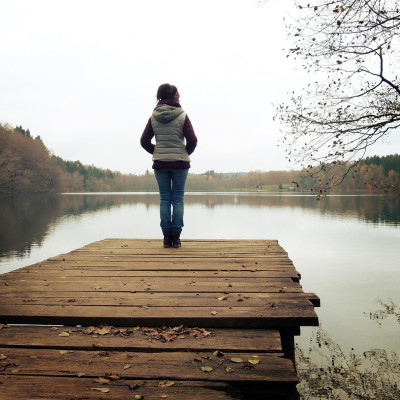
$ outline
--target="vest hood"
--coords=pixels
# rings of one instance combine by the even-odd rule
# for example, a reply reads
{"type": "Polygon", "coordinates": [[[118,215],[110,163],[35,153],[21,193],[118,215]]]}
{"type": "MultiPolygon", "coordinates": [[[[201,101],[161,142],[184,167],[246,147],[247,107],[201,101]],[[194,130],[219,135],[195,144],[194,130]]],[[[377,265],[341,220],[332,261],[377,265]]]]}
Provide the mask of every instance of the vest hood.
{"type": "Polygon", "coordinates": [[[173,120],[183,113],[184,111],[181,107],[177,107],[166,104],[161,104],[154,109],[153,114],[154,119],[162,123],[167,123],[173,120]]]}

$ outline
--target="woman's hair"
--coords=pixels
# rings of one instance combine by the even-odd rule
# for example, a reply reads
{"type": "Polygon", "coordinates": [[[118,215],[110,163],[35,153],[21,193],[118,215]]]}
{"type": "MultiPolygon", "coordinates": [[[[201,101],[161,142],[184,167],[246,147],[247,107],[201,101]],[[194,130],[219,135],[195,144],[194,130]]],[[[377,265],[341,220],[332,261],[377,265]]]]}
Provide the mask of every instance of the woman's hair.
{"type": "Polygon", "coordinates": [[[175,95],[177,92],[177,88],[173,85],[171,85],[167,83],[160,85],[157,91],[157,100],[162,100],[173,99],[175,95]]]}

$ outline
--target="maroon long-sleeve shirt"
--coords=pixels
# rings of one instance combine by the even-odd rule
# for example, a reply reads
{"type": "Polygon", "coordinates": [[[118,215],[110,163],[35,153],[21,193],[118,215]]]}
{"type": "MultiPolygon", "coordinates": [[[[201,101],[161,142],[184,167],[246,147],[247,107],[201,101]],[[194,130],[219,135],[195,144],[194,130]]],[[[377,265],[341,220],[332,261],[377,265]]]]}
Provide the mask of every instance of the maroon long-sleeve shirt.
{"type": "MultiPolygon", "coordinates": [[[[186,149],[189,155],[193,153],[197,145],[197,138],[190,120],[186,114],[185,121],[183,127],[183,134],[186,140],[186,149]]],[[[151,123],[151,116],[147,123],[140,140],[141,145],[145,150],[151,154],[154,152],[155,146],[151,141],[154,136],[154,132],[151,123]]],[[[153,169],[175,168],[184,169],[190,168],[190,163],[183,161],[161,161],[155,160],[153,164],[153,169]]],[[[166,104],[176,107],[181,107],[179,103],[171,100],[160,100],[157,105],[166,104]]]]}

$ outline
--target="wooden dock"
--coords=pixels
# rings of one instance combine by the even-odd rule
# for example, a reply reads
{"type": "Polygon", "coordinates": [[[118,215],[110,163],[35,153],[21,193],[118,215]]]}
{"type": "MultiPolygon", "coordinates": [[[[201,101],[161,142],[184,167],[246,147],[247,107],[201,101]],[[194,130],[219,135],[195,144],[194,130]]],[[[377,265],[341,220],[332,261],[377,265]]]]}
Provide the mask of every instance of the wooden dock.
{"type": "Polygon", "coordinates": [[[318,325],[318,318],[313,308],[320,305],[317,295],[303,292],[299,282],[300,276],[285,252],[276,240],[185,240],[180,249],[163,249],[161,240],[105,239],[82,248],[0,276],[0,399],[259,399],[298,399],[296,386],[298,382],[294,362],[294,336],[300,334],[300,326],[318,325]]]}

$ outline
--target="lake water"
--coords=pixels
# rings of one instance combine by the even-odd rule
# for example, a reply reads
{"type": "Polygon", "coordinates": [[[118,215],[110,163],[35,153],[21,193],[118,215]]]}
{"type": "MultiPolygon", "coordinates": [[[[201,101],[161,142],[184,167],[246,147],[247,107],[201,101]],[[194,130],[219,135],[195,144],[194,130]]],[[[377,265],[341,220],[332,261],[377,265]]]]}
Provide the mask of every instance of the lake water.
{"type": "MultiPolygon", "coordinates": [[[[321,307],[316,309],[323,329],[345,350],[353,348],[359,353],[374,348],[400,351],[400,324],[393,316],[385,319],[379,324],[368,315],[382,308],[378,301],[400,305],[400,198],[372,195],[327,196],[318,201],[315,196],[295,194],[245,193],[187,193],[185,199],[185,225],[182,238],[248,239],[278,239],[302,276],[301,283],[305,292],[315,292],[321,299],[321,307]]],[[[78,194],[7,196],[0,197],[0,273],[4,273],[83,246],[89,243],[106,238],[160,238],[158,193],[99,193],[95,194],[78,194]]],[[[301,328],[301,336],[295,339],[301,347],[306,347],[315,328],[301,328]]]]}

